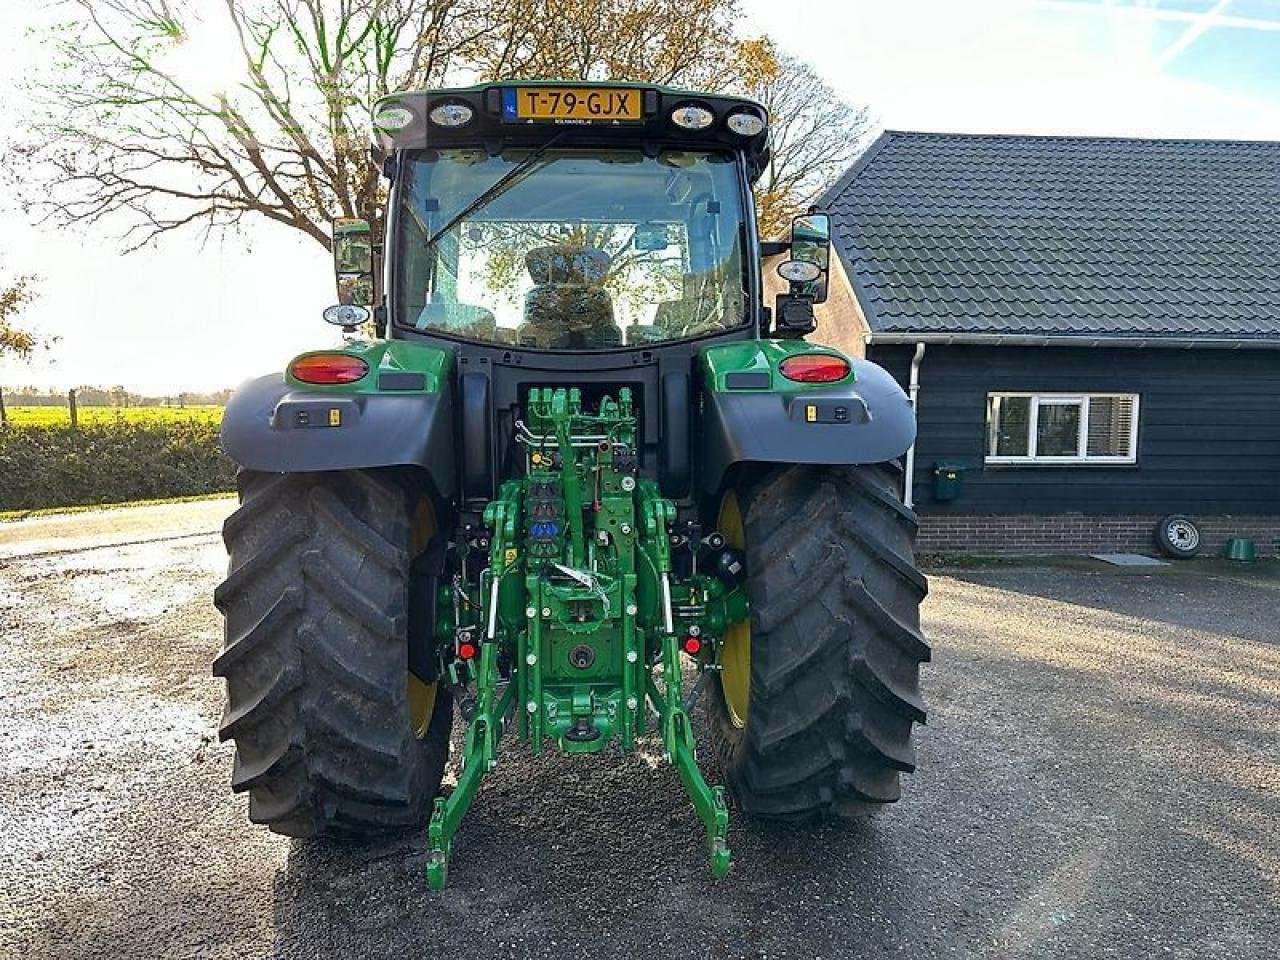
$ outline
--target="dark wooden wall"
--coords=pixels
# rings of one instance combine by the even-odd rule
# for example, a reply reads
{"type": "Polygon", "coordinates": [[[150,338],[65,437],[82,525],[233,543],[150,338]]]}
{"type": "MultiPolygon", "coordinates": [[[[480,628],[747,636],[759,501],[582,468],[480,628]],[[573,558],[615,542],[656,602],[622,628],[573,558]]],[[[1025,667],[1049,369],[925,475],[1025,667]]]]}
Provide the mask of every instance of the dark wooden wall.
{"type": "MultiPolygon", "coordinates": [[[[921,365],[915,481],[916,508],[922,512],[989,513],[1097,513],[1280,514],[1280,349],[1006,347],[928,346],[921,365]],[[984,466],[986,395],[992,391],[1133,392],[1140,395],[1137,465],[1131,466],[984,466]],[[950,503],[935,503],[932,494],[932,470],[937,461],[956,461],[966,466],[962,496],[950,503]]],[[[871,345],[867,358],[884,365],[906,388],[913,347],[871,345]]]]}

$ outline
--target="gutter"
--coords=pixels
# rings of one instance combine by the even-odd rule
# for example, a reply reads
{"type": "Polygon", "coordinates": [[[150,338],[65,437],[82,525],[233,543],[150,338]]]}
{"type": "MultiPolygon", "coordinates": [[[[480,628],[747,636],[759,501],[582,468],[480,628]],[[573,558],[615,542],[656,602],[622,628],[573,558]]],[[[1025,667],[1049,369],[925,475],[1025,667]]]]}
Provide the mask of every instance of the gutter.
{"type": "Polygon", "coordinates": [[[925,333],[918,332],[868,332],[865,341],[870,345],[911,344],[1017,346],[1124,347],[1129,348],[1158,347],[1188,349],[1202,348],[1221,349],[1280,349],[1280,336],[1268,338],[1212,338],[1168,337],[1156,338],[1089,336],[925,333]]]}
{"type": "MultiPolygon", "coordinates": [[[[915,351],[910,368],[908,397],[913,413],[916,411],[919,388],[919,371],[926,348],[925,342],[921,341],[916,343],[915,351]]],[[[916,441],[914,438],[905,455],[903,502],[908,509],[912,508],[914,503],[914,472],[916,448],[916,441]]]]}

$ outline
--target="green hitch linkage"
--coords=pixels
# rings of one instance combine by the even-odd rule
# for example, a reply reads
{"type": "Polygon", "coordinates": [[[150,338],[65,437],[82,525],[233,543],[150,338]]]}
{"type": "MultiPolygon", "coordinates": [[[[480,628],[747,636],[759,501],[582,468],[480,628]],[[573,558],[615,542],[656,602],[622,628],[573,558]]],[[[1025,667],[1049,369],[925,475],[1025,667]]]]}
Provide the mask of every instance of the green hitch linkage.
{"type": "Polygon", "coordinates": [[[429,889],[440,890],[445,886],[453,838],[464,816],[472,804],[484,775],[497,765],[497,745],[505,730],[505,719],[512,704],[516,688],[514,683],[509,684],[502,696],[495,701],[497,670],[497,644],[486,640],[482,645],[478,675],[479,698],[478,707],[467,734],[462,757],[462,770],[455,788],[448,798],[436,798],[429,828],[429,853],[426,871],[429,889]]]}
{"type": "Polygon", "coordinates": [[[510,682],[499,699],[498,692],[498,644],[487,638],[480,646],[480,667],[476,674],[477,700],[476,711],[462,749],[462,769],[457,785],[448,797],[436,797],[428,833],[430,852],[426,861],[426,882],[432,890],[442,890],[449,875],[449,856],[453,848],[453,837],[474,800],[484,775],[498,765],[498,743],[506,729],[506,719],[516,694],[516,682],[510,682]]]}
{"type": "Polygon", "coordinates": [[[705,825],[712,873],[716,879],[723,879],[731,869],[731,851],[727,844],[728,810],[723,787],[709,785],[697,765],[694,734],[683,706],[682,677],[679,646],[671,622],[668,578],[671,567],[670,554],[666,532],[675,517],[674,505],[660,496],[651,481],[642,481],[642,519],[646,533],[656,545],[655,570],[662,583],[663,596],[661,602],[667,607],[662,632],[662,657],[665,695],[659,692],[651,672],[647,679],[648,695],[659,715],[665,752],[676,771],[697,813],[705,825]]]}
{"type": "Polygon", "coordinates": [[[730,871],[732,863],[731,851],[727,843],[728,810],[723,787],[708,785],[697,764],[693,731],[682,705],[680,664],[677,643],[674,634],[664,637],[663,659],[666,688],[665,695],[659,691],[652,676],[647,679],[648,695],[659,715],[667,759],[673,764],[695,810],[705,826],[712,876],[722,880],[730,871]]]}
{"type": "Polygon", "coordinates": [[[482,641],[477,674],[477,709],[467,733],[461,761],[462,769],[455,788],[448,798],[436,798],[428,831],[430,849],[426,871],[429,887],[433,890],[443,889],[447,880],[448,864],[453,838],[463,818],[474,800],[483,776],[497,765],[498,746],[518,685],[514,680],[508,684],[502,695],[498,697],[496,598],[505,571],[499,564],[504,546],[514,536],[514,513],[505,501],[492,501],[486,511],[486,520],[494,526],[495,535],[491,548],[491,569],[503,570],[489,586],[495,600],[487,606],[486,625],[488,636],[482,641]]]}

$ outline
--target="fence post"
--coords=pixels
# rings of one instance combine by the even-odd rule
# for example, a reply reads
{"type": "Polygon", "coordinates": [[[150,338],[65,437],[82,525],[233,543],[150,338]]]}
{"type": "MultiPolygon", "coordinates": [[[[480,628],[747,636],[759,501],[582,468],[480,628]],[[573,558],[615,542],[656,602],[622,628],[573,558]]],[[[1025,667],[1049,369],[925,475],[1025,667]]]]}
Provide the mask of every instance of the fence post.
{"type": "Polygon", "coordinates": [[[3,388],[4,387],[0,386],[0,426],[7,425],[7,413],[4,401],[3,388]]]}
{"type": "Polygon", "coordinates": [[[73,428],[78,427],[78,416],[76,390],[71,388],[68,392],[68,404],[70,423],[73,428]]]}

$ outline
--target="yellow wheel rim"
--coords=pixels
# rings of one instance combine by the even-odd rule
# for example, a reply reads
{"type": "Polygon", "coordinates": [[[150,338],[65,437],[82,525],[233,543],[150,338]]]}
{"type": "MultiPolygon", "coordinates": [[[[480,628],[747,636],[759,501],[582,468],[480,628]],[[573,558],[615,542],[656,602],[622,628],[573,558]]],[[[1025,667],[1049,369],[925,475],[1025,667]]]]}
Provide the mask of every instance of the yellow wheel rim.
{"type": "Polygon", "coordinates": [[[415,735],[418,739],[424,738],[430,728],[436,699],[437,683],[425,683],[410,672],[408,676],[408,699],[410,707],[412,727],[415,735]]]}
{"type": "MultiPolygon", "coordinates": [[[[726,631],[722,645],[720,682],[730,720],[737,728],[745,728],[750,700],[751,632],[750,623],[748,619],[732,624],[726,631]]],[[[742,517],[736,494],[730,490],[724,496],[720,505],[717,528],[725,537],[728,545],[745,550],[745,535],[742,517]]]]}
{"type": "MultiPolygon", "coordinates": [[[[437,694],[437,683],[426,683],[413,674],[407,672],[407,690],[412,728],[417,739],[425,738],[430,728],[437,694]]],[[[429,497],[424,496],[419,500],[414,513],[410,547],[411,556],[415,558],[423,552],[438,530],[433,504],[429,497]]]]}

